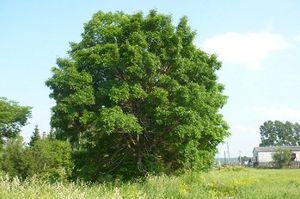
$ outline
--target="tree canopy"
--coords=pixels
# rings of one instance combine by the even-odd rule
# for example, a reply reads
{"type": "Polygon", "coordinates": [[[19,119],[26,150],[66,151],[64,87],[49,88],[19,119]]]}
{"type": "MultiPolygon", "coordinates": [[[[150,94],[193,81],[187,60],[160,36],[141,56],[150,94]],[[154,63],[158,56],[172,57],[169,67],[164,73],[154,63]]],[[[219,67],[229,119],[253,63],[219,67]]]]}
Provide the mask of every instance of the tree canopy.
{"type": "Polygon", "coordinates": [[[5,98],[0,98],[0,142],[3,143],[6,139],[16,137],[16,135],[20,132],[20,128],[27,124],[27,120],[31,115],[31,107],[25,106],[19,106],[17,102],[11,101],[5,98]]]}
{"type": "Polygon", "coordinates": [[[260,128],[261,142],[260,146],[299,146],[300,144],[300,125],[297,123],[292,123],[288,121],[284,122],[279,121],[275,120],[277,121],[266,121],[260,128]]]}
{"type": "Polygon", "coordinates": [[[205,169],[211,165],[219,143],[228,135],[227,125],[219,111],[226,101],[227,97],[222,94],[224,86],[217,82],[216,72],[221,66],[215,55],[210,55],[197,48],[193,43],[196,33],[190,29],[186,16],[182,18],[177,26],[172,25],[171,16],[160,14],[153,10],[145,17],[141,12],[131,15],[120,12],[111,13],[97,12],[89,22],[85,24],[81,42],[71,44],[68,58],[58,58],[56,67],[52,68],[53,76],[45,83],[53,91],[49,96],[56,101],[56,105],[51,109],[53,113],[51,123],[58,133],[57,137],[70,140],[73,146],[78,149],[78,161],[75,167],[79,173],[85,175],[89,179],[96,179],[103,174],[108,175],[142,175],[149,172],[168,172],[183,168],[198,169],[205,169]]]}

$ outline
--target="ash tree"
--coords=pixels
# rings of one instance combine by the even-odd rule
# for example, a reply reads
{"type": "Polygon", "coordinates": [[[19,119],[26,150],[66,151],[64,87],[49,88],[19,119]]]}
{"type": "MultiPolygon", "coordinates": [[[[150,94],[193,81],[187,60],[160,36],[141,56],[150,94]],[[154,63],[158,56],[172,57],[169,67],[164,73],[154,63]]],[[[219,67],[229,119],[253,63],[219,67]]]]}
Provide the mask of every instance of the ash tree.
{"type": "Polygon", "coordinates": [[[68,58],[58,58],[57,66],[52,69],[53,75],[46,83],[53,92],[49,95],[56,101],[56,105],[51,109],[53,113],[51,123],[56,132],[55,136],[64,139],[68,139],[76,150],[75,174],[89,180],[98,180],[104,176],[117,176],[130,177],[150,173],[163,172],[167,173],[182,169],[206,169],[211,165],[219,143],[228,135],[227,125],[219,111],[226,101],[227,97],[222,94],[224,86],[217,82],[216,72],[221,66],[215,55],[210,55],[197,48],[193,43],[196,34],[188,25],[187,18],[183,17],[177,26],[173,25],[170,16],[157,13],[154,9],[146,17],[141,12],[131,15],[122,12],[108,13],[98,12],[93,17],[84,27],[81,41],[77,43],[72,43],[68,58]]]}

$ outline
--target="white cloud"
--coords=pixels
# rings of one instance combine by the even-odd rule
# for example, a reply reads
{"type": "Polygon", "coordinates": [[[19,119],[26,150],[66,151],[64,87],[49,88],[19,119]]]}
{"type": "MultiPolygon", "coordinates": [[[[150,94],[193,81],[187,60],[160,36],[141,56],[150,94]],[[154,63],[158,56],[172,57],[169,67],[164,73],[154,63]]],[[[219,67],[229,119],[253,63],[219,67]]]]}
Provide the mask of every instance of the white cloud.
{"type": "Polygon", "coordinates": [[[284,48],[287,44],[286,40],[282,36],[278,34],[263,32],[238,33],[234,32],[229,32],[224,34],[215,36],[206,40],[204,43],[204,50],[210,53],[216,53],[219,57],[219,59],[225,63],[243,64],[249,68],[255,70],[260,68],[262,60],[271,52],[278,49],[284,48]]]}
{"type": "Polygon", "coordinates": [[[257,107],[259,108],[255,108],[256,113],[257,113],[264,118],[266,119],[264,120],[274,120],[287,121],[296,122],[300,122],[300,111],[292,108],[284,107],[257,107]]]}

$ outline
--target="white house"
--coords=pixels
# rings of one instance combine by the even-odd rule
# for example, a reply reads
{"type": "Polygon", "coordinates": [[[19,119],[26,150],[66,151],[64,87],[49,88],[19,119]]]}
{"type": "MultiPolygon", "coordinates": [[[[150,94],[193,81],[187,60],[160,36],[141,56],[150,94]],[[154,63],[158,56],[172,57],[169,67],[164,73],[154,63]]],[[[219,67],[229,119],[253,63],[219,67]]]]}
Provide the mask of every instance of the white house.
{"type": "Polygon", "coordinates": [[[294,161],[300,161],[300,147],[298,146],[282,146],[280,147],[255,147],[253,150],[253,164],[259,166],[267,166],[270,162],[274,161],[272,159],[272,155],[275,151],[276,149],[281,148],[290,150],[292,154],[294,161]]]}

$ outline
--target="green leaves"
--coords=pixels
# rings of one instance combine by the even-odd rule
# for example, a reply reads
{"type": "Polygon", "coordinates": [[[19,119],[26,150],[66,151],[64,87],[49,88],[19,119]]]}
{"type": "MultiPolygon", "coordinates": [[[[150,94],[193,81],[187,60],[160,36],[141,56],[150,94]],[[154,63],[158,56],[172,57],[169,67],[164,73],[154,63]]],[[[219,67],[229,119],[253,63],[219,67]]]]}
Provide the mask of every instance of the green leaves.
{"type": "Polygon", "coordinates": [[[117,87],[118,86],[113,86],[111,89],[109,94],[108,95],[111,101],[116,102],[114,103],[122,102],[126,102],[129,98],[129,88],[128,84],[125,84],[121,85],[117,87]]]}
{"type": "Polygon", "coordinates": [[[120,107],[115,107],[111,108],[103,108],[100,112],[99,117],[97,117],[95,125],[98,127],[100,131],[107,134],[116,133],[141,133],[142,129],[142,128],[139,124],[136,117],[132,114],[125,114],[120,107]]]}
{"type": "Polygon", "coordinates": [[[25,177],[30,177],[35,176],[42,179],[54,182],[67,180],[70,175],[71,169],[73,165],[72,156],[72,151],[71,146],[68,142],[57,140],[51,140],[46,138],[42,138],[44,139],[37,140],[34,145],[25,149],[22,159],[23,159],[23,163],[26,168],[24,171],[25,177]]]}
{"type": "Polygon", "coordinates": [[[50,87],[54,92],[49,96],[54,98],[59,101],[61,101],[64,103],[75,105],[90,105],[94,103],[93,89],[91,85],[92,81],[92,77],[86,72],[79,72],[72,61],[59,59],[57,62],[60,68],[53,68],[53,77],[49,79],[45,84],[50,87]]]}
{"type": "Polygon", "coordinates": [[[168,172],[184,168],[208,168],[212,162],[217,146],[228,134],[228,128],[219,111],[226,101],[226,97],[222,94],[223,86],[217,82],[216,70],[221,66],[215,55],[210,55],[198,49],[193,43],[195,33],[188,25],[187,17],[182,18],[176,28],[172,23],[171,16],[161,14],[153,10],[146,16],[139,12],[130,16],[121,12],[111,13],[97,12],[85,26],[81,41],[77,43],[72,43],[68,59],[58,59],[58,67],[53,69],[53,75],[46,83],[52,91],[50,96],[55,99],[57,104],[53,109],[52,124],[54,128],[60,129],[65,138],[70,138],[73,146],[88,154],[97,154],[78,162],[77,171],[83,174],[87,168],[89,178],[98,179],[100,173],[109,173],[113,175],[143,175],[151,171],[160,172],[157,170],[168,172]],[[83,164],[87,161],[91,163],[89,169],[83,164]]]}
{"type": "Polygon", "coordinates": [[[6,98],[0,98],[0,142],[4,142],[4,139],[8,138],[12,138],[16,136],[19,132],[21,127],[22,127],[26,124],[28,119],[31,115],[31,107],[17,105],[19,104],[15,102],[7,100],[6,98]]]}
{"type": "Polygon", "coordinates": [[[272,158],[275,163],[277,167],[281,168],[285,166],[287,166],[291,159],[291,155],[292,155],[290,150],[289,149],[281,148],[277,148],[275,152],[272,154],[272,158]]]}
{"type": "Polygon", "coordinates": [[[275,120],[277,121],[266,121],[260,128],[261,142],[260,146],[299,146],[300,144],[300,125],[297,123],[285,122],[285,123],[275,120]]]}

